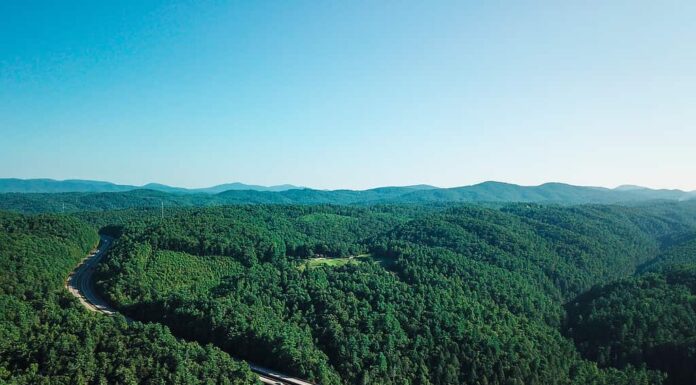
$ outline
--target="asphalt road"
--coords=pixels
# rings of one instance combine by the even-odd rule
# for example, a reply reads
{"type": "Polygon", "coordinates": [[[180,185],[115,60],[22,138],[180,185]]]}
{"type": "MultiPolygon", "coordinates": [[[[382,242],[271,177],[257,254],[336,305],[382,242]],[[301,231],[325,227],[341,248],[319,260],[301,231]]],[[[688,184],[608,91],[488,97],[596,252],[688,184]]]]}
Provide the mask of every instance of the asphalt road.
{"type": "MultiPolygon", "coordinates": [[[[108,249],[113,242],[113,238],[106,236],[101,236],[100,243],[97,249],[89,254],[75,269],[69,276],[66,282],[66,288],[89,310],[103,313],[107,315],[113,315],[118,312],[113,308],[95,292],[92,279],[96,266],[105,256],[108,249]]],[[[261,382],[265,384],[280,385],[316,385],[300,379],[295,378],[255,365],[248,363],[251,371],[257,374],[261,382]]],[[[133,322],[130,318],[126,317],[127,322],[133,322]]]]}
{"type": "Polygon", "coordinates": [[[66,285],[67,289],[75,296],[76,296],[85,307],[90,310],[100,312],[109,315],[115,314],[116,310],[110,307],[107,302],[97,295],[94,289],[92,279],[96,266],[105,255],[113,240],[112,238],[105,236],[101,236],[99,247],[88,255],[69,276],[66,285]]]}

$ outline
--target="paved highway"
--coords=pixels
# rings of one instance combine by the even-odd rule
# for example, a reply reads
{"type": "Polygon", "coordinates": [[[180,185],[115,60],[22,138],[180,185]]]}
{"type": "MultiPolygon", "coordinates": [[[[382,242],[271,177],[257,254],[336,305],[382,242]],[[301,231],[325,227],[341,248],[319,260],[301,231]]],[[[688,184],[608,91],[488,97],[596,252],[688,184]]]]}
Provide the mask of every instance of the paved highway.
{"type": "MultiPolygon", "coordinates": [[[[92,276],[98,263],[104,258],[108,249],[113,242],[113,238],[106,236],[101,236],[100,244],[97,249],[89,254],[76,268],[69,276],[66,282],[66,287],[87,309],[109,315],[113,315],[118,312],[113,308],[95,292],[92,280],[92,276]]],[[[280,385],[315,385],[315,384],[295,378],[249,363],[250,369],[259,376],[260,381],[265,384],[280,385]]],[[[133,321],[130,318],[126,317],[129,323],[133,321]]]]}
{"type": "Polygon", "coordinates": [[[92,277],[96,267],[99,262],[106,254],[106,252],[113,241],[111,237],[102,236],[99,247],[85,258],[70,275],[66,282],[66,286],[69,291],[80,300],[80,301],[87,309],[104,313],[108,315],[116,314],[116,310],[110,307],[107,302],[100,298],[96,293],[93,286],[92,277]]]}

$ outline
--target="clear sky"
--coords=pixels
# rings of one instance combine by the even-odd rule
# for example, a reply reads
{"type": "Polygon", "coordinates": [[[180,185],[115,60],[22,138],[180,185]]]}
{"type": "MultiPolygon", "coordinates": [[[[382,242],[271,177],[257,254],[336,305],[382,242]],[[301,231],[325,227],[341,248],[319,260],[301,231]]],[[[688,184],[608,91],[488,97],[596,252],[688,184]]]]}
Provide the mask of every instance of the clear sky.
{"type": "Polygon", "coordinates": [[[0,2],[0,177],[34,177],[98,179],[131,184],[154,182],[193,187],[236,181],[266,185],[288,183],[320,188],[358,188],[425,183],[441,186],[457,186],[492,180],[532,185],[550,181],[611,187],[625,183],[696,190],[696,1],[690,1],[308,1],[166,2],[144,1],[5,1],[0,2]]]}

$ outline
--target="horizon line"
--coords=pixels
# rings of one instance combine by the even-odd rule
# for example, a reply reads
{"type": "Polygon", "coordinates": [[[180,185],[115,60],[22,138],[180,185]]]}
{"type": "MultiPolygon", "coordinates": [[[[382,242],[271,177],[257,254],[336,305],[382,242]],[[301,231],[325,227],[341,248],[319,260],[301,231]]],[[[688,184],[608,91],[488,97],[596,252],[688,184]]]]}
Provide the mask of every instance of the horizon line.
{"type": "Polygon", "coordinates": [[[207,189],[230,184],[239,184],[247,186],[255,186],[269,188],[287,186],[293,186],[287,190],[298,189],[305,189],[321,191],[337,191],[341,190],[360,191],[364,191],[382,188],[400,188],[424,186],[431,187],[434,189],[449,189],[476,186],[488,183],[495,183],[511,185],[522,187],[538,187],[551,184],[559,184],[578,187],[596,188],[614,190],[624,187],[632,187],[653,190],[679,191],[688,193],[696,191],[687,189],[658,187],[654,187],[637,184],[628,183],[618,184],[613,187],[589,184],[578,184],[560,181],[549,181],[537,184],[526,184],[497,180],[486,180],[475,183],[447,186],[438,186],[427,183],[418,183],[398,185],[380,185],[364,188],[321,188],[299,185],[291,183],[268,184],[256,183],[249,183],[238,181],[225,182],[212,184],[200,187],[192,187],[151,181],[143,184],[131,183],[121,183],[98,179],[71,178],[61,179],[46,177],[25,178],[15,177],[0,177],[0,180],[36,181],[42,180],[56,182],[89,182],[102,183],[126,187],[134,187],[137,189],[146,189],[148,185],[154,184],[172,188],[190,190],[198,190],[207,189]]]}

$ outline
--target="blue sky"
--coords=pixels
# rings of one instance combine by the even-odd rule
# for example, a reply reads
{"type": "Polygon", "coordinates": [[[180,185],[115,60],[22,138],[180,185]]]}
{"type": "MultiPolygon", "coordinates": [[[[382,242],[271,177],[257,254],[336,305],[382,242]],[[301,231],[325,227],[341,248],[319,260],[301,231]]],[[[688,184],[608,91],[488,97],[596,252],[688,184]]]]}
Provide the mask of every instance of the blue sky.
{"type": "Polygon", "coordinates": [[[35,177],[96,179],[135,184],[155,182],[194,187],[233,181],[260,184],[290,183],[320,188],[359,188],[426,183],[444,187],[494,180],[531,185],[551,181],[610,187],[625,183],[696,190],[696,1],[672,1],[366,1],[110,2],[4,1],[0,3],[0,177],[35,177]]]}

